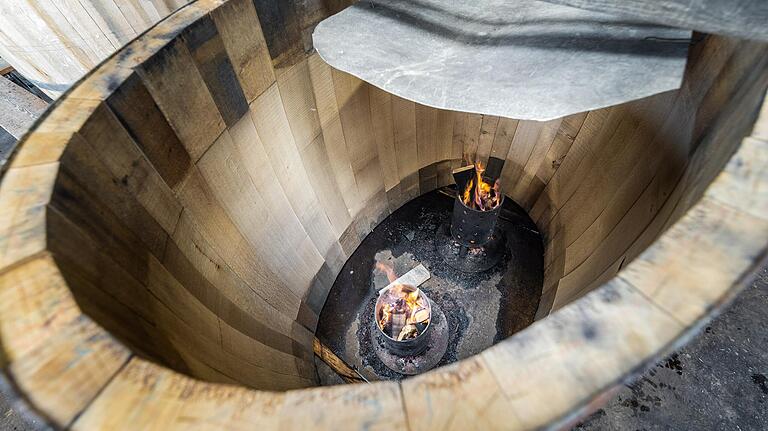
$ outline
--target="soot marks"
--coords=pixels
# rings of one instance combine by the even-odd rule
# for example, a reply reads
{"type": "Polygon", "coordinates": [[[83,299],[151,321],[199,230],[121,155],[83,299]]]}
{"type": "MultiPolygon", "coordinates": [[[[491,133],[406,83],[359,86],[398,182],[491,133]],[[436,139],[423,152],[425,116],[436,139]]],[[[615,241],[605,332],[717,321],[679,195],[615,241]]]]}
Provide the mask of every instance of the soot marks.
{"type": "Polygon", "coordinates": [[[232,126],[248,111],[248,105],[238,79],[220,36],[211,17],[207,15],[191,25],[185,30],[183,38],[214,101],[227,126],[232,126]]]}
{"type": "Polygon", "coordinates": [[[283,0],[279,1],[269,0],[253,0],[267,45],[271,57],[275,66],[285,65],[286,61],[300,54],[302,45],[300,24],[297,16],[295,0],[283,0]]]}
{"type": "Polygon", "coordinates": [[[665,368],[675,371],[679,375],[683,375],[683,369],[682,364],[677,353],[671,355],[668,359],[660,364],[665,368]]]}
{"type": "Polygon", "coordinates": [[[386,277],[373,269],[376,261],[389,261],[398,276],[422,263],[431,272],[431,278],[420,287],[444,312],[448,326],[449,348],[438,364],[444,365],[472,355],[533,323],[543,286],[543,247],[540,235],[529,227],[534,226],[523,210],[507,198],[504,204],[507,217],[498,224],[506,229],[508,248],[503,259],[494,267],[483,273],[463,273],[447,265],[435,245],[438,228],[449,222],[454,199],[438,192],[430,192],[404,204],[381,223],[354,249],[335,281],[321,312],[317,335],[331,350],[370,379],[398,379],[403,377],[387,367],[378,359],[370,338],[376,289],[386,286],[386,277]]]}
{"type": "Polygon", "coordinates": [[[768,379],[764,374],[760,373],[756,374],[754,374],[751,376],[754,384],[759,387],[763,394],[764,394],[768,395],[768,379]]]}
{"type": "Polygon", "coordinates": [[[632,410],[633,416],[649,412],[654,408],[662,407],[662,399],[656,395],[656,390],[658,389],[658,385],[644,376],[643,378],[634,383],[627,385],[631,392],[631,397],[623,399],[619,398],[621,405],[632,410]]]}

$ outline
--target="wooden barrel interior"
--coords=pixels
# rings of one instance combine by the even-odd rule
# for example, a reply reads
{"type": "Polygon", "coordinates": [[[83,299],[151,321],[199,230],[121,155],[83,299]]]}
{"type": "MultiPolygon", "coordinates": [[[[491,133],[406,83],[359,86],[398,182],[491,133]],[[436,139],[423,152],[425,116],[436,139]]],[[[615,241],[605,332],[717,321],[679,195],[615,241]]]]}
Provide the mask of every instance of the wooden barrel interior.
{"type": "MultiPolygon", "coordinates": [[[[526,209],[545,237],[545,289],[537,317],[541,320],[613,279],[695,205],[752,129],[766,89],[766,44],[702,35],[691,49],[682,89],[631,102],[542,123],[439,110],[401,99],[327,66],[307,45],[312,25],[330,11],[290,15],[249,0],[193,3],[177,12],[106,61],[57,102],[20,146],[2,183],[3,286],[26,286],[15,293],[0,287],[0,309],[4,322],[27,311],[25,339],[8,335],[19,327],[0,326],[1,360],[18,389],[40,413],[57,425],[106,426],[121,413],[107,397],[147,373],[156,377],[170,369],[182,374],[154,383],[183,392],[184,374],[205,381],[277,391],[315,386],[312,337],[324,300],[347,256],[384,217],[410,199],[452,182],[450,173],[466,154],[486,163],[491,156],[505,161],[500,176],[507,195],[526,209]],[[46,354],[84,366],[74,371],[40,372],[46,354]],[[45,299],[11,310],[19,295],[45,299]],[[90,347],[78,358],[70,351],[79,342],[90,347]],[[67,378],[62,387],[51,383],[51,375],[67,378]],[[61,390],[67,387],[67,402],[61,402],[61,390]]],[[[343,391],[370,391],[386,406],[400,385],[331,388],[339,398],[343,391]]],[[[253,391],[256,400],[284,396],[253,391]]],[[[212,391],[208,403],[223,403],[212,391]]]]}

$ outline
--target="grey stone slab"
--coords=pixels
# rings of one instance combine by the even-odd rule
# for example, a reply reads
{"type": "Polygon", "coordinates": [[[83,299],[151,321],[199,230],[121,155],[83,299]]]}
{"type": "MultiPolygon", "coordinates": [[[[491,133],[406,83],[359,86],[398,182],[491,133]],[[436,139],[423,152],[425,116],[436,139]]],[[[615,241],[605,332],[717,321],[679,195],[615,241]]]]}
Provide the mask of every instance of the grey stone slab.
{"type": "Polygon", "coordinates": [[[393,94],[433,107],[531,120],[547,120],[578,112],[609,106],[679,88],[685,65],[691,32],[649,24],[638,24],[606,14],[532,0],[488,0],[466,1],[429,0],[364,0],[319,23],[314,32],[314,45],[321,57],[332,66],[362,79],[393,94]]]}
{"type": "Polygon", "coordinates": [[[720,34],[750,39],[768,41],[768,1],[762,0],[544,0],[548,2],[618,15],[648,22],[673,26],[714,34],[720,34]]]}

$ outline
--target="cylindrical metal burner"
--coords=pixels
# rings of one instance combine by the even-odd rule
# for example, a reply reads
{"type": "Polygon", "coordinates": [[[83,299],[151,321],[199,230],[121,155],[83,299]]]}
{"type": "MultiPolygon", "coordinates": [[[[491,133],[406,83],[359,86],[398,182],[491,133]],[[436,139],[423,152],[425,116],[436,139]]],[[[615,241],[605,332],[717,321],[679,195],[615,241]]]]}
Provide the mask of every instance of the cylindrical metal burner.
{"type": "MultiPolygon", "coordinates": [[[[383,299],[388,295],[386,290],[380,293],[375,306],[373,324],[378,332],[380,333],[388,350],[392,353],[399,356],[413,356],[418,355],[424,352],[428,346],[429,337],[429,333],[432,328],[432,318],[431,313],[432,303],[422,290],[418,295],[423,295],[426,300],[427,306],[430,311],[430,317],[426,326],[420,334],[414,338],[400,341],[392,338],[383,331],[378,322],[381,309],[384,304],[383,299]]],[[[402,286],[408,288],[416,289],[415,287],[409,286],[402,286]]],[[[394,288],[399,286],[390,286],[387,290],[394,288]]]]}
{"type": "Polygon", "coordinates": [[[457,195],[454,204],[451,226],[451,234],[454,240],[463,245],[469,247],[476,247],[484,245],[489,242],[493,233],[504,199],[503,194],[498,205],[493,210],[487,211],[481,211],[467,207],[461,199],[460,195],[457,195]]]}

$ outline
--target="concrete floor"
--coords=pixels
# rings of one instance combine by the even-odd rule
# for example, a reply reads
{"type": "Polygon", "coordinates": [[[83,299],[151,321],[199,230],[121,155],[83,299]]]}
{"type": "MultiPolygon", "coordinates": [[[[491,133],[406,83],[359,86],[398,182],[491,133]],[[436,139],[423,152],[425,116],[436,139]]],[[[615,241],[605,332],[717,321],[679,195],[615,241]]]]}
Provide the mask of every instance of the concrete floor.
{"type": "Polygon", "coordinates": [[[768,332],[765,327],[768,322],[768,267],[757,273],[756,281],[737,297],[735,301],[698,336],[687,345],[649,370],[635,382],[625,386],[605,408],[599,410],[573,430],[768,430],[768,332]]]}

